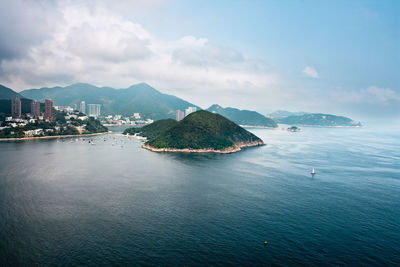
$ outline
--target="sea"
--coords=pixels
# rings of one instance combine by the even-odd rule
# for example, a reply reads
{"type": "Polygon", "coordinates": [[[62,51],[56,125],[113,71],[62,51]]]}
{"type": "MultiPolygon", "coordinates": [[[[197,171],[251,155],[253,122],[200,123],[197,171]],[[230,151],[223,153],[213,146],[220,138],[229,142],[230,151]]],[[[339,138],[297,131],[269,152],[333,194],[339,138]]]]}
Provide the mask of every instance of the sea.
{"type": "Polygon", "coordinates": [[[365,127],[359,128],[331,128],[303,127],[303,132],[289,132],[281,128],[277,130],[251,128],[249,130],[264,140],[265,146],[250,148],[231,154],[156,153],[141,148],[141,140],[120,136],[121,128],[115,128],[113,133],[96,137],[0,142],[0,266],[251,266],[400,266],[400,131],[389,128],[365,127]],[[317,175],[310,175],[313,167],[317,175]]]}

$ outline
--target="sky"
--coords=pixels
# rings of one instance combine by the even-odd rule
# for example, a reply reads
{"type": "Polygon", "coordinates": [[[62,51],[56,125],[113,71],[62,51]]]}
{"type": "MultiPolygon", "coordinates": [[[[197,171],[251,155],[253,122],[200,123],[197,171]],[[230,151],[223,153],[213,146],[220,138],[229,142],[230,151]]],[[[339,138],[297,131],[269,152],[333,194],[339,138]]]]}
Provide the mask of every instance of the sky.
{"type": "Polygon", "coordinates": [[[27,89],[71,84],[81,82],[118,88],[126,88],[133,84],[145,82],[164,93],[172,94],[205,108],[215,103],[220,105],[253,110],[266,114],[275,110],[318,112],[349,116],[356,120],[400,120],[400,1],[391,0],[363,1],[348,0],[328,1],[233,0],[229,1],[137,0],[101,0],[97,1],[81,0],[0,0],[0,83],[17,91],[27,89]]]}

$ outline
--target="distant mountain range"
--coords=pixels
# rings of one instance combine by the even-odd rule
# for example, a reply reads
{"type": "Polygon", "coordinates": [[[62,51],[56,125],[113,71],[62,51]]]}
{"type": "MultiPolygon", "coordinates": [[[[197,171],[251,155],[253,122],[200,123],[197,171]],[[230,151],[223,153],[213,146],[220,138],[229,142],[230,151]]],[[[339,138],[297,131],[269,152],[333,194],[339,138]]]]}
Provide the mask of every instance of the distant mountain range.
{"type": "Polygon", "coordinates": [[[4,117],[7,113],[8,116],[11,112],[11,99],[15,98],[17,97],[21,99],[21,109],[22,113],[26,113],[30,112],[30,107],[32,100],[26,98],[9,88],[2,85],[0,85],[0,118],[4,117]]]}
{"type": "Polygon", "coordinates": [[[300,116],[309,113],[303,112],[293,112],[282,110],[278,110],[272,113],[266,115],[272,119],[277,120],[291,116],[300,116]]]}
{"type": "Polygon", "coordinates": [[[47,98],[51,98],[55,105],[66,106],[76,104],[79,106],[80,101],[84,101],[88,104],[101,104],[101,114],[113,114],[132,115],[133,112],[138,112],[145,118],[150,118],[155,120],[169,118],[175,118],[175,113],[177,109],[183,110],[190,106],[200,108],[193,104],[172,95],[164,94],[158,91],[146,83],[137,84],[125,89],[117,89],[109,87],[97,87],[93,85],[82,83],[79,83],[64,87],[58,87],[33,89],[22,91],[21,94],[25,97],[41,101],[47,98]]]}
{"type": "Polygon", "coordinates": [[[2,85],[0,85],[0,99],[8,99],[8,100],[12,99],[16,97],[23,99],[24,97],[11,89],[2,85]]]}
{"type": "MultiPolygon", "coordinates": [[[[32,89],[26,90],[18,93],[7,87],[0,85],[0,115],[5,116],[9,114],[11,110],[11,103],[10,99],[17,97],[21,98],[23,114],[30,112],[30,104],[32,100],[38,100],[43,103],[46,98],[53,99],[54,105],[67,106],[72,106],[76,103],[79,108],[79,102],[84,101],[88,104],[101,104],[101,114],[112,114],[131,115],[135,112],[140,113],[143,118],[149,118],[156,120],[170,118],[175,118],[176,110],[184,110],[188,107],[193,106],[200,110],[201,108],[191,103],[172,95],[164,94],[158,91],[146,83],[135,84],[125,89],[117,89],[109,87],[98,87],[93,85],[82,83],[78,83],[64,87],[59,87],[32,89]]],[[[207,111],[219,114],[240,125],[250,126],[277,127],[277,123],[297,125],[328,126],[360,126],[361,124],[346,117],[317,113],[293,112],[281,110],[276,111],[265,116],[257,112],[248,110],[241,110],[230,107],[224,108],[214,103],[207,111]]]]}
{"type": "Polygon", "coordinates": [[[240,125],[250,126],[273,127],[278,127],[277,123],[273,120],[257,112],[248,110],[240,110],[235,108],[227,107],[229,108],[224,108],[216,104],[214,104],[206,110],[210,112],[219,114],[240,125]]]}
{"type": "Polygon", "coordinates": [[[307,114],[296,116],[289,116],[284,118],[278,119],[278,123],[287,124],[293,125],[293,124],[297,125],[320,126],[331,126],[329,127],[336,126],[361,126],[361,122],[356,122],[349,118],[341,116],[332,115],[330,114],[315,113],[311,114],[307,114]]]}

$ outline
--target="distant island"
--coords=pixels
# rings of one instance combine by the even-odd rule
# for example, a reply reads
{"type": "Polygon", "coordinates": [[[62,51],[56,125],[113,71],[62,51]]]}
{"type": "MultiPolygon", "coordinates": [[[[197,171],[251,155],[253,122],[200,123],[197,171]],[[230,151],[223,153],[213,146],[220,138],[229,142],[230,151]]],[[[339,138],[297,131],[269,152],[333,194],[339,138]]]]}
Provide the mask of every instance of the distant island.
{"type": "Polygon", "coordinates": [[[333,115],[329,114],[315,113],[309,113],[311,114],[298,115],[294,115],[279,119],[277,121],[282,124],[288,124],[293,125],[293,124],[309,126],[314,126],[335,127],[357,127],[362,126],[360,122],[353,121],[352,119],[346,117],[333,115]]]}
{"type": "Polygon", "coordinates": [[[290,126],[292,127],[287,128],[287,131],[294,132],[301,132],[302,131],[299,127],[295,126],[290,126]]]}
{"type": "Polygon", "coordinates": [[[242,110],[230,107],[224,108],[216,104],[211,106],[206,110],[213,113],[217,113],[242,126],[261,127],[267,127],[276,128],[278,127],[277,123],[273,120],[255,111],[246,110],[242,110]]]}
{"type": "Polygon", "coordinates": [[[264,145],[264,142],[259,138],[223,116],[203,110],[192,113],[179,122],[171,119],[160,120],[141,128],[130,128],[125,130],[124,135],[138,135],[148,138],[143,147],[156,152],[203,152],[230,153],[240,151],[243,147],[248,147],[264,145]]]}

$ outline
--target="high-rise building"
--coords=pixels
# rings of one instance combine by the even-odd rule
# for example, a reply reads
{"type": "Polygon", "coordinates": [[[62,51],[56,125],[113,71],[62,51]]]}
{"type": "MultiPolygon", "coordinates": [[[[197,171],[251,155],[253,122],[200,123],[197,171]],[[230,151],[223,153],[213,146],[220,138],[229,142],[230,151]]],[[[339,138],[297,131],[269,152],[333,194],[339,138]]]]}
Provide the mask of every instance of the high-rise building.
{"type": "Polygon", "coordinates": [[[73,108],[74,111],[77,110],[77,104],[75,104],[74,103],[73,108]]]}
{"type": "Polygon", "coordinates": [[[176,119],[177,121],[181,121],[185,116],[185,113],[184,112],[180,110],[176,110],[176,119]]]}
{"type": "Polygon", "coordinates": [[[36,118],[38,118],[40,115],[40,102],[36,100],[33,100],[31,103],[31,115],[36,118]]]}
{"type": "Polygon", "coordinates": [[[52,115],[53,101],[50,99],[46,99],[45,102],[45,113],[44,118],[50,120],[52,120],[52,115]]]}
{"type": "Polygon", "coordinates": [[[86,114],[86,110],[85,101],[81,101],[80,103],[80,107],[79,111],[82,113],[86,114]]]}
{"type": "Polygon", "coordinates": [[[20,118],[21,116],[21,100],[19,98],[15,98],[11,100],[11,113],[13,118],[20,118]]]}
{"type": "Polygon", "coordinates": [[[93,117],[97,118],[100,114],[101,105],[99,104],[89,104],[87,105],[88,109],[88,115],[89,117],[93,117]]]}
{"type": "Polygon", "coordinates": [[[196,112],[197,108],[195,107],[188,107],[185,111],[185,117],[194,112],[196,112]]]}

